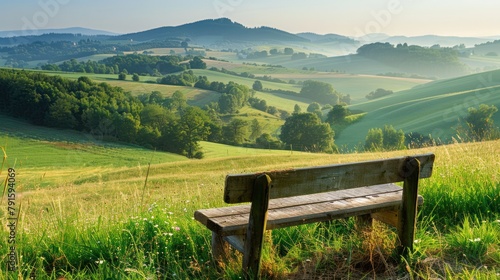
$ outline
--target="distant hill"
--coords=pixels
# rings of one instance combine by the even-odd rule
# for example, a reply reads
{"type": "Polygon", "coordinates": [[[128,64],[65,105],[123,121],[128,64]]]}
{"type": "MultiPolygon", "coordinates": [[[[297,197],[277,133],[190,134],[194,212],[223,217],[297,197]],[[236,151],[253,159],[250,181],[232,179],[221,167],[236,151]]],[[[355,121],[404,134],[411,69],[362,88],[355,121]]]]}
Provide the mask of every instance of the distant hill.
{"type": "Polygon", "coordinates": [[[494,41],[476,45],[472,50],[474,54],[479,55],[493,56],[497,57],[500,56],[500,40],[496,40],[494,41]]]}
{"type": "Polygon", "coordinates": [[[422,36],[415,36],[411,37],[403,36],[393,36],[386,39],[385,41],[394,44],[402,44],[406,43],[410,45],[431,46],[435,45],[439,45],[442,47],[451,47],[463,44],[467,47],[471,47],[475,45],[490,41],[492,40],[487,38],[473,37],[444,36],[432,35],[426,35],[422,36]]]}
{"type": "Polygon", "coordinates": [[[188,39],[193,43],[202,44],[232,41],[241,42],[278,42],[282,41],[295,42],[307,42],[308,40],[299,36],[280,30],[268,27],[248,28],[227,18],[222,18],[218,19],[211,19],[199,21],[178,26],[172,27],[162,27],[150,30],[118,36],[113,39],[120,40],[149,41],[150,40],[170,38],[178,38],[183,40],[188,39]]]}
{"type": "Polygon", "coordinates": [[[467,47],[471,47],[477,44],[485,43],[494,40],[490,37],[470,37],[448,36],[433,35],[411,36],[391,36],[386,34],[380,33],[375,33],[371,34],[368,34],[362,37],[354,38],[364,44],[379,42],[395,44],[395,45],[400,44],[417,45],[427,47],[438,45],[442,47],[451,47],[463,44],[467,47]]]}
{"type": "Polygon", "coordinates": [[[359,41],[358,41],[346,36],[335,34],[328,34],[322,35],[310,32],[304,32],[306,33],[301,33],[295,34],[314,43],[328,43],[335,42],[342,43],[359,44],[359,41]]]}
{"type": "Polygon", "coordinates": [[[24,30],[0,31],[0,37],[6,38],[15,37],[33,36],[37,36],[45,34],[78,34],[90,36],[101,35],[105,35],[110,36],[119,35],[119,34],[107,31],[101,30],[92,29],[80,27],[70,27],[72,28],[48,29],[24,30]]]}
{"type": "Polygon", "coordinates": [[[77,42],[81,40],[85,40],[89,39],[94,40],[100,40],[98,41],[106,40],[111,37],[108,35],[84,35],[77,33],[46,33],[48,34],[36,35],[22,36],[6,37],[0,38],[0,46],[14,46],[22,44],[29,44],[37,42],[58,42],[62,41],[77,42]]]}

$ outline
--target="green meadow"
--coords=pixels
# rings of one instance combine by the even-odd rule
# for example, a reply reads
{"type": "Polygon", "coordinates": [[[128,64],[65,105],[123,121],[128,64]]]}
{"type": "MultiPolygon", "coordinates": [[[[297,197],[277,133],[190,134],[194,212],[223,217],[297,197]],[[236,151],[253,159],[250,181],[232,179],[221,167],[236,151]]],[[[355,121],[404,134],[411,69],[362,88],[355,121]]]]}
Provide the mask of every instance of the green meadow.
{"type": "MultiPolygon", "coordinates": [[[[372,232],[357,232],[353,218],[328,223],[307,225],[273,231],[264,250],[262,273],[264,279],[303,279],[307,275],[312,278],[384,279],[495,279],[500,275],[500,163],[497,158],[500,151],[500,141],[448,145],[421,149],[379,153],[333,154],[319,154],[240,148],[205,142],[201,143],[206,156],[203,160],[188,160],[179,156],[116,143],[110,143],[71,131],[57,130],[33,126],[11,118],[0,117],[0,144],[3,157],[0,176],[4,178],[15,172],[15,210],[19,217],[15,234],[15,244],[0,247],[0,279],[204,279],[241,279],[241,255],[234,253],[227,262],[218,267],[211,259],[210,232],[193,219],[193,212],[198,209],[223,206],[223,184],[225,175],[232,173],[258,172],[383,158],[431,152],[437,155],[432,178],[421,180],[420,192],[425,201],[419,212],[414,252],[401,261],[394,253],[395,230],[378,223],[372,232]],[[16,272],[8,271],[8,256],[13,247],[18,265],[16,272]]],[[[1,227],[0,244],[7,244],[12,235],[7,227],[1,227]]],[[[1,201],[0,218],[7,224],[7,198],[1,201]]]]}
{"type": "MultiPolygon", "coordinates": [[[[433,139],[449,142],[453,137],[457,137],[457,127],[461,118],[466,117],[468,108],[477,107],[481,104],[500,106],[500,88],[498,84],[500,80],[500,71],[496,70],[452,79],[436,81],[392,94],[384,97],[350,106],[350,109],[366,112],[365,116],[359,121],[347,127],[336,140],[336,144],[351,149],[357,144],[363,144],[367,133],[370,128],[381,128],[385,125],[392,125],[398,129],[402,129],[405,133],[418,132],[424,135],[432,135],[433,139]]],[[[493,117],[495,123],[500,123],[500,115],[496,113],[493,117]]]]}

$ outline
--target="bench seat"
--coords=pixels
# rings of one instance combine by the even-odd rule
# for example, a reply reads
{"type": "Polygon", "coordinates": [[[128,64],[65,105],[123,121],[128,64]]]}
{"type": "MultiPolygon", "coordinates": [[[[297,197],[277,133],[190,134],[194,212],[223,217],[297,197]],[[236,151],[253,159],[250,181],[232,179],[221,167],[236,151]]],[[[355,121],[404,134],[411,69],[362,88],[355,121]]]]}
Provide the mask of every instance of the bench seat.
{"type": "MultiPolygon", "coordinates": [[[[310,223],[327,221],[346,217],[363,215],[383,211],[396,211],[401,205],[402,187],[391,183],[350,189],[275,199],[269,200],[269,205],[266,229],[268,230],[310,223]]],[[[235,206],[197,210],[194,215],[195,219],[220,236],[244,235],[248,226],[250,205],[239,205],[235,206]]],[[[423,202],[423,197],[419,196],[417,201],[420,206],[423,202]]]]}

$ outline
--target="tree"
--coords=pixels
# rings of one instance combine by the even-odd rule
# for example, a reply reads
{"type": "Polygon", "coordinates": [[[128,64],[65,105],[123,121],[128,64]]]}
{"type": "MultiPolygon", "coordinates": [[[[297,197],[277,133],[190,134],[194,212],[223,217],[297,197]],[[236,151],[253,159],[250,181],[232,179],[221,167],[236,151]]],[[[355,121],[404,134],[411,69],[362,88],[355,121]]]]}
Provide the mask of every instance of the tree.
{"type": "Polygon", "coordinates": [[[317,111],[320,111],[321,109],[321,105],[319,103],[315,102],[311,103],[307,108],[307,112],[313,113],[317,111]]]}
{"type": "Polygon", "coordinates": [[[322,118],[322,114],[323,114],[321,110],[321,105],[319,103],[315,102],[314,102],[310,104],[307,109],[307,112],[313,113],[317,115],[318,115],[319,118],[322,118]]]}
{"type": "Polygon", "coordinates": [[[308,57],[306,53],[302,52],[298,52],[300,53],[293,53],[291,57],[292,60],[306,59],[308,57]]]}
{"type": "Polygon", "coordinates": [[[398,150],[404,148],[405,138],[404,132],[401,130],[397,130],[391,125],[385,125],[383,129],[377,128],[373,128],[369,130],[367,135],[365,139],[365,150],[398,150]]]}
{"type": "Polygon", "coordinates": [[[327,122],[331,124],[340,124],[345,123],[346,119],[346,118],[350,113],[348,109],[344,106],[340,105],[334,105],[332,109],[328,112],[327,118],[327,122]]]}
{"type": "Polygon", "coordinates": [[[219,98],[218,102],[220,113],[225,114],[230,113],[234,113],[239,109],[237,100],[235,96],[230,94],[222,94],[219,98]]]}
{"type": "Polygon", "coordinates": [[[468,113],[465,118],[465,122],[467,127],[466,135],[472,140],[477,141],[487,140],[497,137],[492,137],[495,129],[494,122],[492,116],[498,111],[497,107],[493,105],[489,106],[485,104],[481,104],[478,108],[472,107],[468,109],[468,113]]]}
{"type": "Polygon", "coordinates": [[[196,56],[191,60],[189,62],[190,68],[193,69],[206,69],[207,67],[206,63],[198,56],[196,56]]]}
{"type": "Polygon", "coordinates": [[[118,75],[118,79],[121,80],[126,80],[127,76],[127,74],[123,72],[122,72],[118,75]]]}
{"type": "Polygon", "coordinates": [[[302,110],[300,106],[297,104],[295,104],[294,107],[294,112],[292,113],[297,114],[301,113],[301,109],[302,110]]]}
{"type": "Polygon", "coordinates": [[[299,150],[317,152],[332,152],[337,149],[334,145],[333,140],[334,133],[328,124],[322,123],[320,119],[316,114],[310,113],[300,113],[298,114],[294,114],[287,119],[281,129],[280,139],[285,143],[287,147],[291,146],[292,149],[299,150]]]}
{"type": "Polygon", "coordinates": [[[258,121],[257,119],[253,119],[250,126],[251,131],[250,138],[252,140],[256,139],[256,138],[262,134],[262,127],[258,121]]]}
{"type": "Polygon", "coordinates": [[[364,97],[370,100],[378,98],[392,94],[393,94],[393,91],[391,90],[387,90],[380,88],[379,88],[376,90],[371,92],[367,95],[364,97]]]}
{"type": "Polygon", "coordinates": [[[287,55],[292,55],[294,52],[295,51],[291,48],[288,47],[284,48],[284,54],[287,55]]]}
{"type": "Polygon", "coordinates": [[[309,80],[305,80],[303,84],[300,94],[301,95],[323,104],[329,104],[334,105],[338,104],[339,100],[338,92],[336,93],[331,84],[319,81],[309,80]]]}
{"type": "Polygon", "coordinates": [[[182,110],[188,106],[187,101],[184,94],[180,91],[176,90],[172,95],[172,96],[168,101],[168,107],[171,111],[176,112],[181,112],[182,110]]]}
{"type": "Polygon", "coordinates": [[[397,150],[402,149],[404,148],[404,144],[405,138],[404,133],[401,129],[397,131],[392,125],[385,125],[383,129],[382,128],[383,136],[383,146],[385,150],[397,150]]]}
{"type": "Polygon", "coordinates": [[[132,114],[128,113],[123,113],[121,114],[115,113],[113,121],[113,124],[115,128],[115,132],[117,139],[127,142],[131,143],[135,142],[138,130],[140,125],[140,121],[133,116],[132,114]]]}
{"type": "Polygon", "coordinates": [[[228,125],[223,127],[223,137],[226,142],[230,144],[240,145],[240,144],[244,143],[247,133],[247,125],[248,125],[247,121],[235,118],[231,120],[231,121],[228,125]]]}
{"type": "Polygon", "coordinates": [[[271,149],[281,149],[282,147],[282,142],[277,139],[273,137],[269,134],[267,133],[263,133],[265,134],[261,134],[256,140],[256,146],[260,148],[271,149]]]}
{"type": "Polygon", "coordinates": [[[418,132],[410,132],[405,135],[405,146],[409,147],[411,149],[420,148],[434,145],[433,140],[430,135],[424,135],[418,132]]]}
{"type": "Polygon", "coordinates": [[[279,111],[277,107],[273,106],[268,106],[267,109],[267,113],[271,114],[272,115],[278,115],[279,111]]]}
{"type": "Polygon", "coordinates": [[[371,130],[370,128],[365,139],[365,142],[364,149],[368,151],[375,151],[379,150],[383,148],[383,134],[382,129],[378,128],[372,128],[371,130]]]}
{"type": "Polygon", "coordinates": [[[152,104],[147,104],[142,110],[140,114],[141,124],[144,126],[148,126],[154,129],[160,130],[164,127],[169,125],[173,122],[175,118],[173,113],[168,111],[165,107],[154,103],[152,104]]]}
{"type": "Polygon", "coordinates": [[[184,48],[185,52],[187,52],[188,44],[187,40],[186,40],[182,42],[181,43],[181,47],[184,48]]]}
{"type": "Polygon", "coordinates": [[[253,84],[252,88],[257,91],[262,91],[263,87],[262,83],[260,82],[262,81],[256,80],[253,84]]]}
{"type": "Polygon", "coordinates": [[[68,95],[63,98],[58,99],[50,106],[45,119],[44,123],[49,126],[54,127],[70,129],[76,128],[78,123],[74,115],[77,110],[76,102],[76,98],[72,97],[68,95]]]}
{"type": "Polygon", "coordinates": [[[194,85],[194,87],[202,89],[209,89],[210,87],[210,82],[209,82],[207,77],[205,76],[200,76],[199,75],[198,80],[194,85]]]}
{"type": "Polygon", "coordinates": [[[132,77],[132,80],[137,82],[140,81],[140,78],[138,74],[136,73],[134,73],[132,77]]]}
{"type": "Polygon", "coordinates": [[[208,116],[201,108],[197,107],[187,107],[182,114],[180,120],[178,124],[178,133],[180,137],[181,143],[183,143],[183,153],[189,158],[201,158],[203,155],[200,149],[198,142],[201,141],[206,140],[210,133],[210,129],[208,123],[210,122],[210,118],[208,116]]]}

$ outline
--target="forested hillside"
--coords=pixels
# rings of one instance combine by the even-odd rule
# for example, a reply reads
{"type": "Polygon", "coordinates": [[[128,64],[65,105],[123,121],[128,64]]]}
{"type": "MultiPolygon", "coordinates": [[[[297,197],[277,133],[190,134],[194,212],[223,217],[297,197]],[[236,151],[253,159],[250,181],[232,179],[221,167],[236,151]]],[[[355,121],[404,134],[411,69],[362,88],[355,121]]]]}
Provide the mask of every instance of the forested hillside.
{"type": "Polygon", "coordinates": [[[373,43],[362,46],[357,50],[357,54],[364,57],[378,61],[401,70],[402,72],[439,77],[447,77],[464,75],[468,73],[466,66],[459,61],[459,56],[457,51],[450,48],[428,48],[419,46],[403,44],[394,45],[387,43],[373,43]]]}

